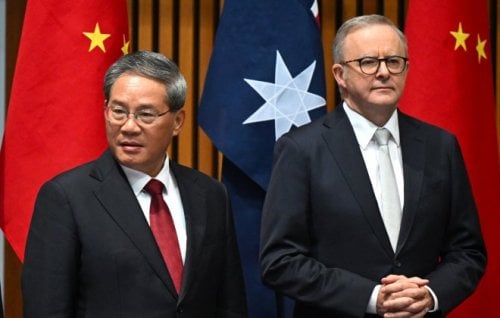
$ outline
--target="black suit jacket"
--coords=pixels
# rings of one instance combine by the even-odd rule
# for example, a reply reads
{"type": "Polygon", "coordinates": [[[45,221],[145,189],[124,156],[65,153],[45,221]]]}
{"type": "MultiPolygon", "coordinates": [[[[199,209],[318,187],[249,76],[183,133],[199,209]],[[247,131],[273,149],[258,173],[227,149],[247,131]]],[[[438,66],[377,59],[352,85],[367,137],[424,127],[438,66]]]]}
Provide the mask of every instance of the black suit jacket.
{"type": "Polygon", "coordinates": [[[473,292],[485,269],[486,254],[474,201],[460,150],[456,138],[440,129],[399,113],[399,123],[404,175],[404,203],[402,223],[396,253],[392,250],[355,134],[342,106],[338,106],[334,112],[319,120],[284,135],[276,144],[274,167],[263,210],[261,240],[261,269],[264,281],[272,288],[297,300],[295,308],[296,317],[363,317],[372,291],[381,278],[391,273],[427,278],[439,301],[440,315],[448,312],[473,292]]]}
{"type": "Polygon", "coordinates": [[[124,173],[108,150],[97,160],[60,175],[43,185],[37,198],[28,238],[22,275],[22,285],[25,317],[110,317],[246,317],[246,305],[241,267],[227,194],[222,184],[192,169],[185,168],[170,160],[170,166],[178,184],[186,218],[187,248],[181,291],[178,296],[148,224],[124,173]]]}

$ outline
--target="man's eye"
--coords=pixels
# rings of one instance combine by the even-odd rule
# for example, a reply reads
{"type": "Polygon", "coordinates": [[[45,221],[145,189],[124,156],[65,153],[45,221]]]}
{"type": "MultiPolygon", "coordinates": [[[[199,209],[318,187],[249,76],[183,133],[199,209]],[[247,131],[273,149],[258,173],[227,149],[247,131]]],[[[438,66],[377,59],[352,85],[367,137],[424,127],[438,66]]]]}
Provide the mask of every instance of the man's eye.
{"type": "Polygon", "coordinates": [[[112,112],[117,115],[127,115],[128,112],[126,110],[118,108],[114,108],[113,110],[112,108],[112,112]]]}
{"type": "Polygon", "coordinates": [[[397,66],[401,64],[401,61],[398,59],[394,58],[393,59],[389,59],[388,58],[387,63],[394,66],[397,66]]]}
{"type": "Polygon", "coordinates": [[[156,117],[156,114],[151,112],[147,112],[145,111],[143,112],[139,112],[138,115],[139,117],[146,118],[152,118],[156,117]]]}
{"type": "Polygon", "coordinates": [[[373,66],[378,64],[378,60],[374,59],[364,59],[360,61],[362,66],[364,66],[368,67],[373,66]]]}

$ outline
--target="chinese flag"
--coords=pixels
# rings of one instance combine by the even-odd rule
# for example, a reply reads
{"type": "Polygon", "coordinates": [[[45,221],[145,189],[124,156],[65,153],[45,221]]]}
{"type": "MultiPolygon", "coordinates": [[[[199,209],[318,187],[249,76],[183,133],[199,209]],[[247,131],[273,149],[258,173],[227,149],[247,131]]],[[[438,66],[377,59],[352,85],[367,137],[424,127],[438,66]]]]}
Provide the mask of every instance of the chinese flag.
{"type": "Polygon", "coordinates": [[[115,60],[128,51],[129,43],[127,5],[125,0],[74,0],[70,1],[52,0],[28,0],[8,110],[6,127],[0,157],[0,224],[9,243],[22,261],[35,198],[42,183],[62,171],[96,158],[106,147],[105,129],[103,111],[103,77],[106,70],[115,60]]]}
{"type": "Polygon", "coordinates": [[[453,311],[451,317],[493,317],[498,311],[498,287],[500,283],[500,238],[499,234],[500,214],[500,179],[499,156],[496,130],[491,47],[487,1],[451,0],[418,1],[412,0],[409,5],[405,31],[409,44],[410,67],[404,96],[401,102],[401,109],[406,112],[450,131],[457,136],[463,153],[478,209],[488,253],[488,264],[485,275],[476,291],[468,300],[453,311]]]}

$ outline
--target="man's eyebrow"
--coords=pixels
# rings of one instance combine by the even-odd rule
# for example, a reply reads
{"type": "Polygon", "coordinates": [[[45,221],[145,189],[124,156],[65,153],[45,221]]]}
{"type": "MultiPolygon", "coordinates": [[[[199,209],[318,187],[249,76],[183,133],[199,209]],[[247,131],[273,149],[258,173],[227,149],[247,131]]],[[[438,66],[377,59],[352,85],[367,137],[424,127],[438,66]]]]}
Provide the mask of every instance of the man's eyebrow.
{"type": "MultiPolygon", "coordinates": [[[[126,103],[119,100],[112,100],[109,102],[111,105],[123,107],[124,108],[128,108],[126,105],[126,103]]],[[[137,109],[156,109],[154,105],[147,103],[146,103],[138,106],[137,109]]]]}
{"type": "Polygon", "coordinates": [[[124,107],[125,107],[125,103],[118,100],[111,100],[109,103],[113,105],[124,107]]]}

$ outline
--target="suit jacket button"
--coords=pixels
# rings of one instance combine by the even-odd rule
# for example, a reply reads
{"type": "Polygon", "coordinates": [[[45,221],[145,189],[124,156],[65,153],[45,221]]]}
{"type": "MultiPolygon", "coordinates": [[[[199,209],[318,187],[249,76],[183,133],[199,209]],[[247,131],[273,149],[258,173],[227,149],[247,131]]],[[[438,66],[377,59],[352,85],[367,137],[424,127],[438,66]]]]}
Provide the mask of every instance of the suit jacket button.
{"type": "Polygon", "coordinates": [[[182,308],[181,306],[177,308],[177,313],[183,313],[184,311],[183,306],[182,308]]]}
{"type": "Polygon", "coordinates": [[[401,262],[396,260],[394,263],[394,267],[395,265],[398,269],[399,268],[403,265],[402,264],[401,262]]]}

